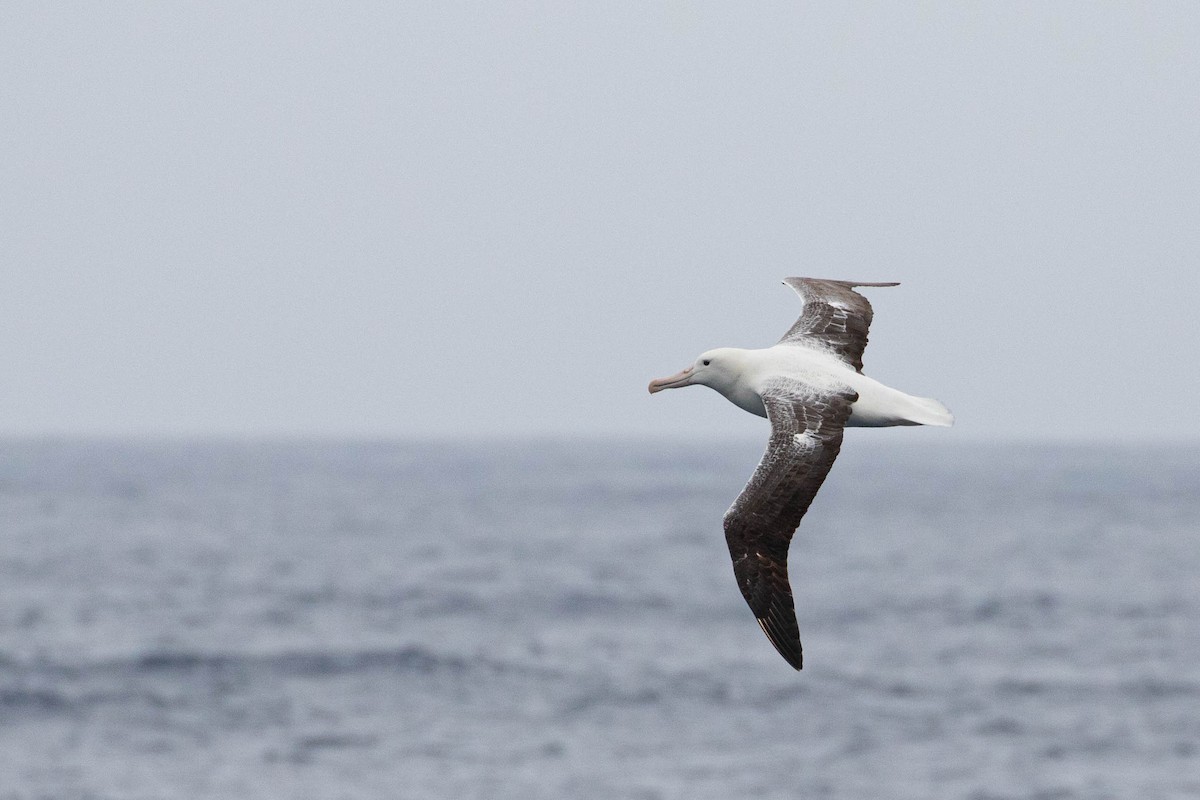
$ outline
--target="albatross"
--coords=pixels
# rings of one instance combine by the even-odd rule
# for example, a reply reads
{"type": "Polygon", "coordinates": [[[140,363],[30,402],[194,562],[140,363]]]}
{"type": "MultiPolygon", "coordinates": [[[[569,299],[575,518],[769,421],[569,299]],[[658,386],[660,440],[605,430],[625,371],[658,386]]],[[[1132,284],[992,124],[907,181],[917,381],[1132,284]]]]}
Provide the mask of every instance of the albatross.
{"type": "Polygon", "coordinates": [[[936,399],[908,395],[862,374],[862,359],[873,314],[871,305],[856,287],[893,287],[899,283],[874,283],[792,277],[782,281],[798,293],[803,303],[802,315],[777,344],[763,349],[719,348],[702,353],[693,364],[674,375],[650,382],[649,393],[692,385],[710,386],[740,408],[769,420],[772,431],[762,459],[746,485],[725,514],[723,523],[737,585],[764,633],[782,657],[797,670],[803,669],[802,649],[786,561],[790,541],[838,455],[845,427],[881,427],[911,425],[952,426],[954,416],[936,399]]]}

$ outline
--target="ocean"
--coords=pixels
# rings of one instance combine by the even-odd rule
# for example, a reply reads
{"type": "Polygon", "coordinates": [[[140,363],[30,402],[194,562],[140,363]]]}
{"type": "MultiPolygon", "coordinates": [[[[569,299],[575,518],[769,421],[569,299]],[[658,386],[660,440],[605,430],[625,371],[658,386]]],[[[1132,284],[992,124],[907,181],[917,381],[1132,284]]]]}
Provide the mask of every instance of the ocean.
{"type": "Polygon", "coordinates": [[[792,543],[790,565],[805,653],[805,670],[792,671],[760,632],[735,586],[720,518],[758,461],[760,443],[691,444],[656,441],[359,442],[0,440],[0,800],[134,800],[404,798],[633,798],[645,800],[757,798],[1200,799],[1200,448],[965,444],[924,431],[850,431],[838,462],[792,543]]]}

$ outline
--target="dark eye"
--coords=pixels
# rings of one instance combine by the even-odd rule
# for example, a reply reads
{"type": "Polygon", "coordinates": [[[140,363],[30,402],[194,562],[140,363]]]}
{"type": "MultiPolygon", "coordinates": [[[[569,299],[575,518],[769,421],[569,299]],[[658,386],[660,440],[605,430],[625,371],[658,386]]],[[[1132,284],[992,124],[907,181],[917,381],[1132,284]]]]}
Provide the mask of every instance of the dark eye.
{"type": "Polygon", "coordinates": [[[706,359],[702,361],[702,366],[706,366],[710,365],[711,361],[710,359],[706,359]]]}

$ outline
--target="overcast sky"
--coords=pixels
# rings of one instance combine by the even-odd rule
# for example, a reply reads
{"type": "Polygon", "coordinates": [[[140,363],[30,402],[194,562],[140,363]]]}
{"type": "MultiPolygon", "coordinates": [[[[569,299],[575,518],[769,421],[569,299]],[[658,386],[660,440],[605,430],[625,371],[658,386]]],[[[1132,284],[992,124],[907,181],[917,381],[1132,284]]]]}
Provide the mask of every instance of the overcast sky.
{"type": "Polygon", "coordinates": [[[865,372],[908,392],[941,398],[959,418],[953,431],[902,432],[935,438],[1200,439],[1200,3],[447,3],[2,3],[0,12],[0,432],[9,434],[442,435],[577,434],[762,435],[764,424],[702,387],[648,396],[645,385],[714,346],[769,346],[794,322],[800,303],[779,281],[787,275],[902,281],[901,287],[869,290],[876,312],[865,372]]]}

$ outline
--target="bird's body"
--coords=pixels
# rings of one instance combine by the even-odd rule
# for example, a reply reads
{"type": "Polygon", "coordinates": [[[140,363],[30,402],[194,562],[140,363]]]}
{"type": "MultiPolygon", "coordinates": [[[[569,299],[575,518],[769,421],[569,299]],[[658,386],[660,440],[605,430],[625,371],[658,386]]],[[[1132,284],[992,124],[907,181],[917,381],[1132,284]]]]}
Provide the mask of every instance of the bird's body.
{"type": "Polygon", "coordinates": [[[784,281],[800,294],[805,304],[803,314],[778,344],[764,349],[720,348],[703,353],[695,363],[674,376],[650,382],[650,392],[696,384],[709,386],[746,411],[770,419],[772,431],[767,450],[749,482],[725,515],[724,526],[739,588],[763,630],[781,655],[797,670],[802,667],[802,653],[787,568],[787,551],[793,534],[820,487],[840,449],[843,428],[912,425],[951,426],[952,414],[937,400],[910,395],[887,386],[863,374],[861,358],[872,316],[871,305],[853,289],[858,286],[897,286],[790,277],[784,281]]]}
{"type": "Polygon", "coordinates": [[[941,404],[928,398],[916,397],[887,386],[855,370],[843,361],[823,350],[796,344],[781,343],[771,347],[759,349],[721,348],[709,352],[736,365],[737,370],[731,381],[705,383],[739,407],[758,416],[767,417],[762,395],[773,380],[783,377],[801,381],[815,387],[844,384],[859,396],[851,405],[851,414],[844,427],[884,427],[908,425],[948,426],[952,419],[941,404]]]}

